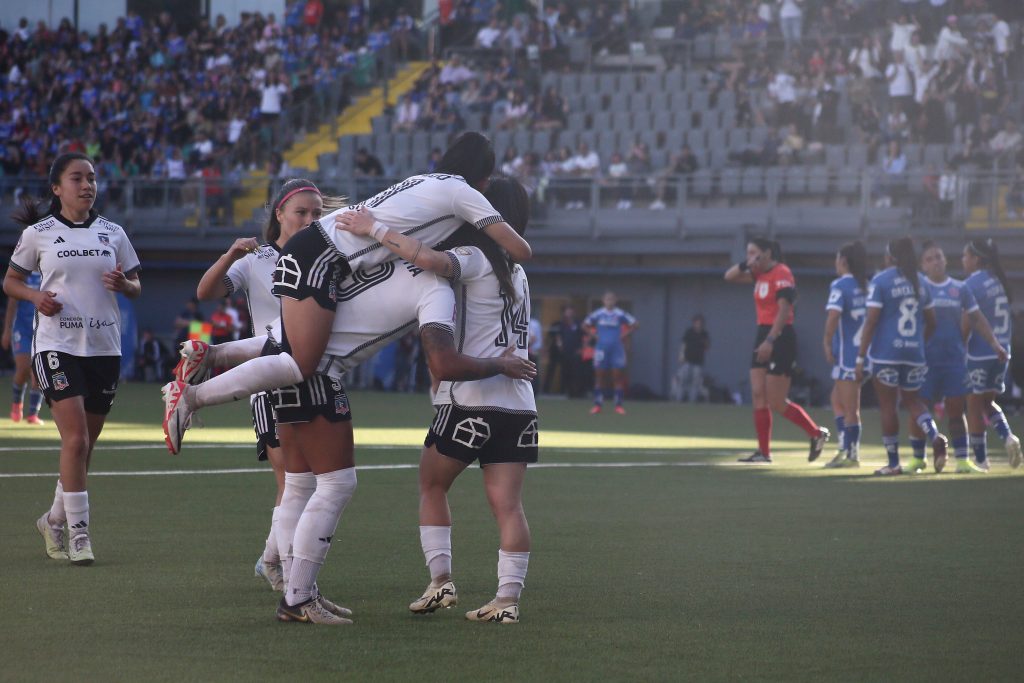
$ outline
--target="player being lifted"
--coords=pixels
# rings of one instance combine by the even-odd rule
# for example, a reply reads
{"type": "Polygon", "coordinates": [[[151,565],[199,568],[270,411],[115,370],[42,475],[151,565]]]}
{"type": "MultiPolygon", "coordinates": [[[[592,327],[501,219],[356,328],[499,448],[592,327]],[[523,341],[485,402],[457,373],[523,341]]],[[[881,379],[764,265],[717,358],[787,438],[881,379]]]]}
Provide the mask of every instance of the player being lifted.
{"type": "MultiPolygon", "coordinates": [[[[376,235],[388,227],[397,232],[408,233],[429,244],[437,244],[466,221],[487,234],[517,260],[527,260],[531,254],[530,247],[501,217],[479,191],[485,189],[494,165],[494,152],[489,139],[478,133],[472,132],[461,134],[443,156],[436,173],[412,176],[363,202],[381,222],[373,228],[376,235]]],[[[177,453],[189,414],[204,406],[237,399],[272,388],[296,384],[311,376],[322,358],[334,316],[334,307],[325,308],[307,300],[283,305],[284,324],[281,354],[257,358],[226,372],[197,387],[180,388],[172,383],[165,386],[165,434],[170,452],[177,453]],[[299,357],[289,345],[289,310],[308,312],[308,334],[299,357]],[[168,426],[168,418],[175,416],[175,425],[168,426]]],[[[275,292],[280,296],[304,287],[323,288],[336,297],[341,281],[354,270],[369,270],[395,257],[376,241],[334,228],[335,219],[355,206],[331,213],[298,234],[286,246],[275,274],[275,292]],[[292,251],[318,254],[314,268],[300,273],[292,251]]],[[[202,361],[199,349],[188,349],[193,362],[202,361]]]]}
{"type": "Polygon", "coordinates": [[[594,404],[589,414],[599,414],[603,409],[604,390],[610,374],[614,392],[615,412],[624,416],[625,410],[622,404],[626,380],[625,369],[627,365],[627,354],[624,341],[638,328],[638,322],[633,316],[617,307],[617,296],[610,290],[603,295],[602,302],[603,306],[590,314],[583,320],[583,328],[596,335],[593,364],[595,377],[594,394],[594,404]]]}
{"type": "Polygon", "coordinates": [[[988,322],[995,339],[988,339],[976,329],[971,333],[967,346],[967,369],[971,393],[968,397],[967,416],[970,442],[978,465],[982,470],[988,471],[985,419],[992,426],[1003,440],[1011,468],[1018,468],[1022,463],[1021,441],[1011,431],[1005,415],[994,399],[1005,390],[1004,380],[1008,365],[1008,352],[1012,338],[1011,297],[1007,279],[1001,265],[997,246],[992,239],[974,239],[966,245],[962,254],[962,265],[967,276],[964,283],[974,296],[981,313],[988,322]]]}
{"type": "MultiPolygon", "coordinates": [[[[923,282],[935,306],[936,330],[926,342],[925,355],[928,370],[920,393],[927,406],[943,400],[948,423],[948,431],[956,460],[956,472],[962,474],[981,471],[969,461],[967,429],[965,418],[965,397],[968,392],[967,372],[963,328],[965,321],[994,349],[997,357],[1006,360],[1006,352],[995,338],[970,289],[962,282],[947,276],[946,259],[942,248],[930,241],[923,243],[920,259],[921,270],[925,275],[923,282]]],[[[910,441],[914,457],[910,468],[919,469],[924,468],[925,436],[918,423],[912,420],[909,425],[910,441]]],[[[933,462],[936,472],[942,471],[943,463],[937,459],[933,462]]]]}
{"type": "MultiPolygon", "coordinates": [[[[239,238],[204,274],[197,287],[197,297],[201,300],[221,299],[234,293],[244,292],[247,296],[252,336],[262,336],[280,315],[280,302],[272,293],[272,279],[282,247],[298,232],[322,216],[324,209],[335,210],[345,204],[339,197],[324,197],[313,181],[293,178],[282,185],[270,206],[262,244],[254,238],[239,238]]],[[[255,566],[255,575],[265,578],[274,590],[283,591],[281,554],[276,541],[275,527],[284,490],[285,460],[278,438],[275,414],[267,391],[250,395],[251,412],[257,440],[256,447],[258,460],[269,460],[278,483],[270,530],[263,551],[255,566]]],[[[226,364],[235,365],[229,358],[226,364]]]]}
{"type": "Polygon", "coordinates": [[[796,356],[796,338],[793,326],[796,291],[795,280],[789,268],[783,263],[781,245],[767,238],[755,237],[748,241],[745,259],[727,270],[723,278],[729,282],[754,284],[753,291],[757,317],[757,330],[750,372],[751,392],[759,448],[751,455],[739,461],[753,463],[771,463],[772,410],[781,415],[803,430],[810,439],[808,460],[812,462],[818,458],[829,436],[828,430],[817,425],[800,406],[788,400],[792,371],[796,356]]]}
{"type": "MultiPolygon", "coordinates": [[[[525,581],[530,553],[530,532],[522,505],[522,490],[527,464],[538,461],[538,420],[531,382],[503,376],[468,382],[441,382],[433,398],[437,413],[426,438],[419,468],[420,509],[419,514],[421,547],[432,579],[424,594],[408,606],[413,613],[428,613],[457,604],[457,592],[452,579],[451,513],[446,495],[456,478],[476,460],[482,469],[485,491],[500,532],[497,569],[498,586],[495,598],[480,608],[466,613],[467,620],[513,624],[519,621],[519,600],[525,581]]],[[[444,243],[452,248],[435,251],[412,237],[389,231],[381,235],[382,243],[399,256],[448,279],[455,286],[457,305],[457,344],[467,353],[483,357],[497,357],[511,350],[518,359],[527,359],[530,294],[526,273],[491,240],[466,225],[444,243]]],[[[514,179],[494,179],[485,195],[519,233],[525,232],[529,214],[529,200],[525,189],[514,179]]],[[[349,216],[340,219],[352,230],[367,235],[372,221],[349,216]]]]}
{"type": "Polygon", "coordinates": [[[863,243],[856,241],[842,245],[836,256],[835,267],[838,278],[831,283],[826,309],[827,313],[823,343],[826,360],[833,366],[832,375],[834,382],[832,401],[840,447],[835,457],[825,466],[831,468],[859,467],[861,382],[856,379],[856,362],[865,310],[867,256],[863,243]]]}
{"type": "Polygon", "coordinates": [[[5,293],[14,299],[32,301],[37,312],[33,346],[33,368],[38,386],[42,389],[61,437],[60,473],[51,509],[37,520],[36,527],[45,540],[47,556],[81,565],[94,562],[90,531],[90,509],[87,488],[87,473],[93,450],[116,394],[120,372],[121,319],[116,293],[135,299],[140,294],[139,259],[122,228],[97,214],[93,208],[97,193],[96,171],[88,155],[68,152],[57,157],[49,171],[49,206],[44,211],[28,197],[13,218],[26,226],[15,249],[3,285],[5,293]],[[39,290],[25,285],[33,270],[43,275],[39,290]]]}
{"type": "Polygon", "coordinates": [[[869,284],[866,316],[857,360],[857,380],[863,380],[865,364],[869,361],[875,390],[878,398],[883,439],[889,464],[875,471],[876,475],[896,475],[921,469],[925,463],[913,461],[908,468],[901,468],[898,451],[899,427],[898,407],[901,402],[931,441],[934,461],[945,464],[947,442],[918,394],[928,369],[925,363],[925,340],[931,336],[935,328],[934,304],[928,291],[919,281],[916,257],[912,241],[907,237],[888,242],[885,259],[886,269],[874,276],[869,284]]]}

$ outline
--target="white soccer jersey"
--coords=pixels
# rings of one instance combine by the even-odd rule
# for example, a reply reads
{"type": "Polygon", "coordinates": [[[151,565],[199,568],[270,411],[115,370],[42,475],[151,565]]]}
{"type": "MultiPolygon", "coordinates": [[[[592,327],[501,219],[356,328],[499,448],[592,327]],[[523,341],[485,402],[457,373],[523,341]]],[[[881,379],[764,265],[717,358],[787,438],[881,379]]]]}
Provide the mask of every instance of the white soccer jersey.
{"type": "Polygon", "coordinates": [[[119,356],[121,352],[120,313],[115,293],[104,288],[102,278],[105,272],[113,271],[119,263],[124,273],[129,275],[139,270],[140,262],[122,227],[97,215],[80,224],[73,223],[60,216],[51,215],[24,230],[9,263],[17,271],[26,275],[35,270],[42,274],[41,290],[55,292],[57,300],[64,308],[52,317],[36,314],[33,354],[43,351],[58,351],[77,356],[119,356]]]}
{"type": "MultiPolygon", "coordinates": [[[[454,270],[451,280],[456,291],[456,342],[459,352],[472,356],[485,358],[501,356],[511,344],[517,357],[528,358],[528,335],[530,315],[530,297],[528,280],[522,266],[513,266],[512,278],[515,294],[515,300],[501,292],[499,283],[488,260],[481,250],[475,247],[458,247],[447,252],[454,270]]],[[[481,408],[511,412],[537,413],[532,386],[529,381],[511,379],[501,374],[487,379],[459,382],[441,382],[433,402],[438,405],[450,403],[464,407],[481,408]]]]}
{"type": "Polygon", "coordinates": [[[255,253],[251,253],[233,263],[224,279],[224,283],[229,293],[245,292],[247,296],[253,336],[265,335],[267,330],[280,315],[280,303],[278,298],[272,294],[273,275],[280,252],[276,244],[268,243],[260,246],[255,253]]]}
{"type": "MultiPolygon", "coordinates": [[[[455,324],[455,296],[448,281],[403,261],[391,261],[368,271],[358,271],[348,276],[337,290],[337,305],[332,331],[324,357],[316,372],[336,376],[355,367],[386,345],[411,330],[430,325],[442,326],[451,333],[455,324]]],[[[276,339],[282,339],[279,319],[271,334],[276,339]]]]}
{"type": "MultiPolygon", "coordinates": [[[[425,174],[409,177],[361,203],[372,212],[376,220],[392,230],[415,237],[428,246],[433,246],[444,240],[466,221],[479,229],[505,220],[481,193],[467,183],[461,176],[444,174],[425,174]]],[[[336,217],[359,206],[354,205],[331,213],[319,219],[325,231],[345,258],[353,271],[361,269],[367,270],[379,264],[397,258],[394,254],[371,238],[359,236],[333,227],[336,217]]]]}

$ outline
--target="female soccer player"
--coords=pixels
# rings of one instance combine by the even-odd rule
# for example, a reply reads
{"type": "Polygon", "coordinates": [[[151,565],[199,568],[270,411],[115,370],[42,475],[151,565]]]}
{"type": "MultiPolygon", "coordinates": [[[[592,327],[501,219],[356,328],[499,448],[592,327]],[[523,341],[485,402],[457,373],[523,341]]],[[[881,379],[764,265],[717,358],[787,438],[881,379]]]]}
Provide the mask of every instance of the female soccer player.
{"type": "MultiPolygon", "coordinates": [[[[357,207],[349,207],[326,216],[298,234],[286,245],[275,272],[275,292],[281,295],[310,288],[324,291],[330,305],[319,305],[311,298],[296,304],[285,304],[285,308],[304,309],[311,317],[302,328],[290,333],[303,335],[302,356],[294,358],[286,343],[284,353],[255,359],[205,382],[200,390],[190,387],[179,394],[176,386],[166,385],[172,392],[165,400],[164,429],[169,450],[177,454],[189,415],[200,407],[238,398],[263,390],[300,383],[313,374],[324,353],[333,322],[336,295],[342,280],[355,270],[369,271],[395,257],[374,240],[334,228],[336,219],[357,207]],[[303,271],[292,251],[315,255],[311,269],[303,271]]],[[[530,245],[517,234],[482,195],[494,166],[494,150],[488,138],[476,132],[462,133],[445,153],[435,173],[410,177],[363,202],[381,222],[397,232],[410,233],[430,244],[438,243],[467,221],[488,235],[520,262],[531,257],[530,245]]],[[[285,324],[285,334],[293,326],[285,324]]]]}
{"type": "Polygon", "coordinates": [[[833,402],[841,448],[834,458],[825,466],[832,468],[859,467],[861,383],[856,380],[856,359],[859,348],[860,333],[865,314],[865,294],[867,287],[867,256],[863,243],[856,241],[842,246],[836,256],[835,269],[839,277],[830,284],[823,344],[826,360],[833,365],[832,377],[834,381],[833,402]]]}
{"type": "Polygon", "coordinates": [[[610,372],[614,389],[615,409],[616,414],[625,415],[625,410],[622,404],[626,380],[625,371],[627,360],[625,341],[638,327],[638,322],[633,316],[617,307],[617,297],[612,291],[606,291],[602,300],[603,306],[590,314],[583,320],[583,326],[597,336],[593,364],[595,374],[594,393],[594,404],[589,414],[597,414],[602,411],[604,394],[603,390],[610,372]]]}
{"type": "MultiPolygon", "coordinates": [[[[34,305],[29,301],[17,301],[10,299],[7,306],[2,335],[0,339],[0,348],[11,351],[15,362],[15,369],[12,386],[12,404],[10,414],[11,421],[17,423],[24,419],[27,425],[44,425],[39,416],[43,394],[31,381],[31,350],[35,311],[34,305]],[[29,395],[28,410],[23,412],[23,398],[27,387],[29,395]]],[[[38,291],[41,279],[38,273],[32,272],[24,283],[29,287],[38,291]]]]}
{"type": "Polygon", "coordinates": [[[934,304],[927,289],[919,283],[916,254],[910,238],[899,238],[887,243],[886,268],[870,281],[867,298],[867,312],[861,335],[860,349],[856,362],[856,380],[863,380],[865,363],[869,361],[875,389],[878,398],[883,440],[888,456],[888,464],[875,471],[876,475],[895,475],[923,470],[924,462],[914,460],[908,468],[901,468],[898,452],[899,432],[898,406],[901,402],[931,441],[934,461],[945,464],[947,439],[939,433],[936,424],[919,394],[928,369],[925,363],[925,340],[931,337],[936,325],[934,304]]]}
{"type": "MultiPolygon", "coordinates": [[[[999,358],[1006,360],[1006,352],[995,338],[970,289],[962,282],[949,277],[946,272],[946,258],[940,246],[928,240],[922,246],[920,261],[922,271],[926,276],[923,282],[935,304],[936,330],[926,343],[925,355],[928,371],[920,393],[927,406],[944,400],[944,407],[948,420],[948,433],[951,440],[956,460],[956,472],[964,474],[982,471],[969,461],[967,429],[964,414],[966,396],[968,392],[966,353],[962,329],[965,316],[975,332],[988,342],[999,358]]],[[[910,441],[914,456],[913,466],[921,468],[924,458],[926,441],[924,433],[915,421],[909,423],[910,441]]],[[[944,464],[937,459],[933,462],[936,472],[942,472],[944,464]]]]}
{"type": "MultiPolygon", "coordinates": [[[[201,300],[217,300],[236,292],[246,292],[248,301],[252,336],[261,336],[280,315],[280,302],[272,293],[272,278],[282,246],[298,232],[323,215],[324,207],[333,210],[345,205],[341,198],[323,197],[314,182],[304,179],[293,179],[284,183],[272,201],[261,245],[255,238],[239,238],[204,274],[197,288],[197,297],[201,300]]],[[[281,591],[284,585],[281,567],[281,555],[276,540],[275,526],[284,489],[285,463],[278,438],[275,415],[267,391],[250,396],[253,423],[257,439],[256,447],[258,459],[270,461],[277,483],[277,491],[271,526],[263,553],[254,566],[256,575],[267,580],[274,590],[281,591]]]]}
{"type": "MultiPolygon", "coordinates": [[[[500,531],[498,558],[498,588],[495,598],[478,609],[465,613],[469,621],[515,623],[519,620],[519,599],[524,585],[530,554],[530,532],[522,505],[522,490],[527,464],[538,461],[538,421],[532,386],[528,380],[498,376],[472,382],[441,382],[433,399],[438,411],[426,438],[419,467],[421,547],[432,579],[424,594],[408,606],[413,613],[428,613],[457,604],[457,592],[452,579],[451,514],[446,494],[457,477],[477,459],[481,465],[486,494],[500,531]]],[[[493,241],[465,226],[446,242],[460,245],[445,251],[435,251],[412,237],[380,229],[377,234],[388,249],[417,266],[448,278],[456,289],[458,346],[471,355],[498,357],[512,349],[518,358],[527,358],[530,297],[527,276],[493,241]]],[[[485,195],[519,233],[524,234],[529,215],[529,198],[524,188],[514,179],[495,179],[485,195]]],[[[367,235],[373,222],[346,216],[339,223],[367,235]]]]}
{"type": "Polygon", "coordinates": [[[90,539],[87,473],[91,455],[113,401],[120,373],[120,315],[116,297],[117,291],[132,299],[140,295],[139,260],[123,229],[93,211],[97,190],[95,168],[87,155],[69,152],[56,158],[49,172],[50,199],[45,212],[33,200],[26,200],[13,219],[27,226],[12,256],[4,282],[4,293],[15,299],[32,301],[38,313],[33,346],[35,379],[45,395],[61,437],[60,472],[52,507],[37,520],[36,527],[45,540],[47,556],[85,566],[95,561],[90,539]],[[26,285],[26,280],[34,270],[42,275],[39,291],[26,285]],[[66,523],[71,540],[64,544],[66,523]]]}
{"type": "MultiPolygon", "coordinates": [[[[985,471],[989,471],[985,426],[986,418],[1003,440],[1011,468],[1018,468],[1022,463],[1022,452],[1019,438],[1012,433],[1005,415],[994,399],[1005,390],[1004,379],[1008,366],[1008,355],[1005,350],[1001,354],[999,349],[975,330],[970,336],[967,347],[967,369],[971,393],[967,402],[967,417],[970,441],[978,467],[985,471]]],[[[975,297],[981,313],[988,322],[998,345],[1008,351],[1012,334],[1012,321],[1009,307],[1011,296],[1007,280],[1001,265],[997,245],[990,239],[976,239],[970,241],[963,250],[962,264],[967,275],[965,283],[975,297]]]]}
{"type": "Polygon", "coordinates": [[[782,252],[779,244],[773,240],[754,237],[747,243],[746,259],[726,270],[725,281],[739,283],[753,283],[758,325],[750,373],[752,399],[759,449],[740,461],[754,463],[772,463],[770,448],[773,410],[804,430],[810,440],[808,460],[813,461],[817,459],[829,437],[828,430],[817,425],[801,407],[787,400],[796,353],[796,337],[792,326],[794,318],[793,308],[796,297],[795,280],[790,270],[782,261],[782,252]]]}

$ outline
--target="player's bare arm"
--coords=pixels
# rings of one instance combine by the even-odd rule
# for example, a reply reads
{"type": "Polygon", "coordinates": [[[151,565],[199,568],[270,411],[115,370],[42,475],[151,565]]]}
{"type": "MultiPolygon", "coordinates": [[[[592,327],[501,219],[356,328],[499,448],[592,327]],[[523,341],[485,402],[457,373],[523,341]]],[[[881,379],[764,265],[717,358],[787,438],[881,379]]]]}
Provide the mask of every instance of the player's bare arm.
{"type": "Polygon", "coordinates": [[[469,381],[489,378],[501,374],[514,379],[532,380],[536,373],[536,366],[528,360],[514,356],[515,347],[510,347],[501,357],[489,358],[478,358],[464,355],[457,351],[451,331],[435,326],[425,326],[420,333],[421,344],[426,356],[431,375],[438,380],[447,381],[469,381]]]}
{"type": "Polygon", "coordinates": [[[238,238],[228,249],[203,275],[197,287],[196,295],[199,300],[203,301],[221,298],[229,294],[224,280],[231,265],[249,253],[254,253],[259,247],[258,239],[252,238],[238,238]]]}
{"type": "Polygon", "coordinates": [[[56,300],[57,292],[37,290],[26,285],[27,276],[9,267],[4,279],[3,288],[6,295],[14,299],[32,302],[41,315],[50,317],[58,313],[63,309],[63,305],[56,300]]]}
{"type": "MultiPolygon", "coordinates": [[[[1007,351],[997,340],[988,321],[978,308],[967,315],[971,328],[980,335],[992,348],[1001,362],[1006,362],[1009,356],[1007,351]]],[[[966,342],[966,333],[964,336],[966,342]]]]}

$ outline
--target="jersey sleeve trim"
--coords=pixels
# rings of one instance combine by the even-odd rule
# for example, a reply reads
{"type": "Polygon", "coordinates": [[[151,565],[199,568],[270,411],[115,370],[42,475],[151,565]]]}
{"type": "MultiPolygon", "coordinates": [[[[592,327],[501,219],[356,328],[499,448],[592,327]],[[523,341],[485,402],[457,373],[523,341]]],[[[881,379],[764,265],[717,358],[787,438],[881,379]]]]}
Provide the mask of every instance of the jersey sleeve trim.
{"type": "Polygon", "coordinates": [[[970,314],[980,310],[980,306],[978,304],[974,304],[971,308],[966,309],[966,313],[970,314]]]}
{"type": "Polygon", "coordinates": [[[427,329],[436,329],[450,335],[454,338],[454,328],[448,324],[437,322],[428,322],[420,327],[420,331],[427,329]]]}
{"type": "Polygon", "coordinates": [[[12,260],[10,260],[9,263],[10,268],[21,274],[26,276],[31,274],[32,270],[24,268],[16,263],[12,260]]]}
{"type": "Polygon", "coordinates": [[[457,256],[450,251],[446,251],[445,254],[449,260],[451,268],[451,272],[446,279],[453,284],[459,282],[462,277],[462,272],[461,263],[457,256]]]}
{"type": "Polygon", "coordinates": [[[225,287],[227,294],[233,294],[235,290],[235,285],[231,277],[226,275],[223,279],[223,283],[225,287]]]}
{"type": "Polygon", "coordinates": [[[124,272],[126,277],[137,274],[141,271],[141,264],[140,264],[124,272]]]}
{"type": "Polygon", "coordinates": [[[883,307],[883,302],[869,301],[865,304],[867,308],[879,308],[879,309],[883,307]]]}
{"type": "Polygon", "coordinates": [[[479,220],[474,224],[477,229],[482,229],[488,226],[496,223],[505,222],[504,218],[500,215],[494,215],[479,220]]]}
{"type": "Polygon", "coordinates": [[[841,313],[843,310],[843,306],[836,304],[830,303],[824,308],[828,311],[836,311],[841,313]]]}

